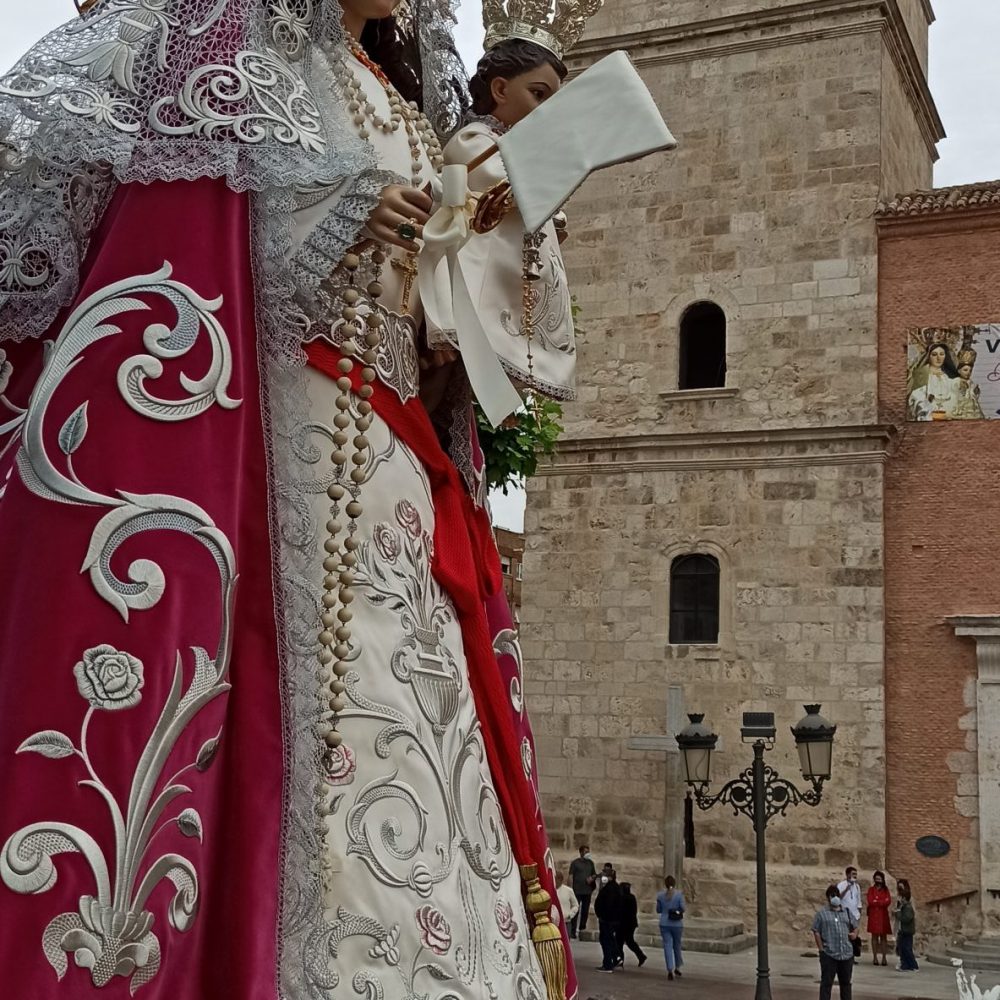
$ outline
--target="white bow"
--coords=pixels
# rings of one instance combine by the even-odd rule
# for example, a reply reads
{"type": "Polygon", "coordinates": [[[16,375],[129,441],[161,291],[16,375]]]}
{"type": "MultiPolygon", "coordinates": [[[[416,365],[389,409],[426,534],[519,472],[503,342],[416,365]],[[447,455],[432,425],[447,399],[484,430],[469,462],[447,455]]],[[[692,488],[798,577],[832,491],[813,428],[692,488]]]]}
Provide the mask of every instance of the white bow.
{"type": "Polygon", "coordinates": [[[468,187],[468,170],[464,164],[445,166],[442,171],[439,196],[440,206],[424,226],[418,273],[418,286],[427,322],[441,330],[455,330],[461,355],[474,393],[488,419],[495,427],[522,405],[520,396],[505,373],[482,325],[468,289],[460,261],[460,252],[472,235],[471,220],[477,204],[468,187]]]}

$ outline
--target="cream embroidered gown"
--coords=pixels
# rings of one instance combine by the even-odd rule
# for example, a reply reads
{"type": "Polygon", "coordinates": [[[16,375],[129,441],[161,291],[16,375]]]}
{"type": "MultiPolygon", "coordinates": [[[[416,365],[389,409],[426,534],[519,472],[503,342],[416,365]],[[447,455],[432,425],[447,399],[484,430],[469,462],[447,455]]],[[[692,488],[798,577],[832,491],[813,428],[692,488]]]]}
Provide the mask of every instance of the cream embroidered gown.
{"type": "MultiPolygon", "coordinates": [[[[419,461],[377,416],[370,430],[372,477],[364,487],[354,631],[361,650],[348,681],[348,705],[338,726],[345,740],[332,781],[335,795],[334,813],[328,818],[330,848],[327,917],[338,930],[331,939],[329,966],[337,997],[399,998],[444,995],[483,1000],[499,996],[538,1000],[546,994],[526,925],[520,882],[488,768],[470,688],[461,632],[450,600],[430,574],[435,517],[427,477],[419,461]]],[[[330,514],[325,490],[333,475],[329,457],[336,389],[329,377],[309,368],[300,444],[314,446],[307,558],[316,595],[321,594],[324,526],[330,514]]],[[[388,312],[378,369],[382,382],[377,391],[395,393],[404,401],[416,395],[418,371],[414,341],[421,310],[414,284],[408,316],[400,316],[404,273],[386,264],[380,303],[388,312]]],[[[380,168],[409,179],[411,158],[405,130],[372,134],[380,168]]],[[[343,193],[334,188],[297,214],[296,244],[307,240],[336,207],[343,193]]],[[[350,67],[381,117],[389,118],[388,96],[371,71],[352,58],[350,67]]],[[[432,167],[423,156],[423,179],[430,179],[432,167]]],[[[393,247],[393,260],[405,261],[404,251],[393,247]]]]}

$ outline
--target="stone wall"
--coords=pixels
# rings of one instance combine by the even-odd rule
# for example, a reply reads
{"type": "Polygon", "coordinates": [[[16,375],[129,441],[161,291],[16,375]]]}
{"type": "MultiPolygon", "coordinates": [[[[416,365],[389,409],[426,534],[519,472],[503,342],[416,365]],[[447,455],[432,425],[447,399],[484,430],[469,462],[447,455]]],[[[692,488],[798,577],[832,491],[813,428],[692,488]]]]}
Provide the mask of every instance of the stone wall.
{"type": "MultiPolygon", "coordinates": [[[[767,4],[759,0],[669,0],[613,0],[591,21],[586,36],[588,40],[611,37],[628,42],[639,36],[662,33],[664,29],[689,28],[693,25],[706,25],[719,32],[749,19],[773,21],[785,27],[790,23],[803,23],[839,9],[856,18],[862,16],[859,11],[864,5],[855,0],[844,0],[839,4],[826,0],[768,0],[767,4]]],[[[894,16],[899,18],[912,39],[916,56],[926,71],[929,0],[870,0],[869,5],[874,8],[886,8],[880,16],[894,16]]]]}
{"type": "Polygon", "coordinates": [[[931,188],[933,184],[932,160],[928,153],[926,138],[915,117],[909,113],[910,103],[898,66],[893,59],[883,58],[880,107],[882,123],[882,173],[880,194],[884,198],[890,198],[899,193],[931,188]]]}
{"type": "MultiPolygon", "coordinates": [[[[868,869],[885,863],[883,633],[883,467],[891,434],[877,423],[877,248],[873,216],[883,174],[903,181],[931,175],[925,86],[904,87],[903,76],[923,81],[918,60],[898,42],[906,25],[895,3],[796,4],[794,15],[771,2],[638,4],[611,1],[580,50],[580,63],[625,43],[682,145],[677,151],[594,176],[571,202],[567,267],[582,310],[578,401],[565,410],[567,436],[558,456],[529,487],[522,638],[545,807],[557,856],[570,857],[581,837],[651,890],[662,873],[666,765],[662,755],[628,749],[630,737],[665,733],[667,687],[681,684],[689,710],[704,711],[722,736],[717,777],[730,778],[750,762],[737,730],[742,710],[767,709],[777,714],[779,737],[770,759],[790,779],[799,776],[789,729],[813,700],[838,724],[835,775],[819,808],[796,808],[769,829],[769,859],[784,876],[771,901],[785,913],[772,932],[796,943],[827,882],[851,860],[868,869]],[[667,639],[669,567],[673,556],[695,550],[718,556],[722,575],[722,633],[717,647],[671,646],[667,639]],[[708,297],[727,312],[728,375],[723,389],[678,392],[678,323],[686,306],[708,297]],[[886,82],[886,61],[899,66],[899,87],[886,82]]],[[[696,817],[697,860],[686,868],[701,913],[753,918],[750,822],[720,808],[696,817]]]]}
{"type": "MultiPolygon", "coordinates": [[[[633,859],[632,866],[662,868],[664,757],[627,749],[628,737],[665,731],[667,686],[681,684],[689,710],[704,711],[723,739],[715,761],[719,780],[734,776],[749,763],[750,751],[740,743],[738,729],[742,710],[775,710],[779,740],[769,759],[789,778],[800,778],[789,727],[800,719],[804,702],[820,701],[827,716],[838,723],[835,776],[819,809],[800,808],[772,824],[768,854],[773,863],[805,866],[797,893],[854,859],[874,865],[882,861],[884,766],[882,736],[882,441],[836,441],[809,443],[773,437],[703,445],[688,471],[655,468],[684,461],[657,445],[586,452],[589,473],[576,453],[566,451],[530,490],[525,561],[528,596],[522,613],[529,696],[550,833],[557,851],[571,852],[582,835],[598,854],[633,859]],[[674,555],[689,551],[716,553],[722,564],[722,629],[719,646],[672,646],[667,637],[669,566],[674,555]]],[[[722,808],[695,816],[698,860],[747,862],[754,855],[750,823],[722,808]]],[[[734,898],[743,898],[749,869],[743,864],[702,876],[699,913],[732,912],[734,898]]],[[[801,915],[813,905],[810,890],[801,915]]]]}

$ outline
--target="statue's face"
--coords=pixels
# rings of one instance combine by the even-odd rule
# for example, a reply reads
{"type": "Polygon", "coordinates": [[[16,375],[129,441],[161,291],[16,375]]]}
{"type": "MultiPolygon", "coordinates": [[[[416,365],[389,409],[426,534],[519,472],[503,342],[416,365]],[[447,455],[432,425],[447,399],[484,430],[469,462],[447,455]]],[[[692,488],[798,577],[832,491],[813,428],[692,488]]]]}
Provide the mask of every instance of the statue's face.
{"type": "Polygon", "coordinates": [[[930,354],[930,363],[932,367],[938,368],[942,367],[946,357],[945,350],[941,347],[935,347],[930,354]]]}
{"type": "Polygon", "coordinates": [[[492,115],[507,126],[512,126],[524,118],[535,108],[559,90],[561,83],[559,76],[553,67],[547,63],[509,79],[501,77],[494,79],[491,86],[491,92],[495,106],[492,115]]]}

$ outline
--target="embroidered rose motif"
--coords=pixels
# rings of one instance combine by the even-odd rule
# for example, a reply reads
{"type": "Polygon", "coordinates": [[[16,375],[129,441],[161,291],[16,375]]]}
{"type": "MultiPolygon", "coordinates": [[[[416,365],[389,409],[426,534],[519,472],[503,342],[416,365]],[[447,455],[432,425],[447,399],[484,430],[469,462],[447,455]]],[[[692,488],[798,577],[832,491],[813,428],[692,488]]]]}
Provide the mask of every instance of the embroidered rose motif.
{"type": "Polygon", "coordinates": [[[401,551],[401,543],[398,535],[390,525],[384,522],[380,522],[374,527],[373,537],[376,548],[383,559],[390,563],[395,563],[401,551]]]}
{"type": "Polygon", "coordinates": [[[498,929],[500,933],[506,940],[512,941],[516,938],[517,930],[512,908],[506,901],[500,900],[495,907],[495,917],[498,929]]]}
{"type": "Polygon", "coordinates": [[[6,353],[3,349],[0,349],[0,395],[7,390],[13,371],[13,366],[7,358],[6,353]]]}
{"type": "Polygon", "coordinates": [[[330,765],[327,772],[327,780],[333,786],[351,784],[354,780],[356,768],[356,757],[354,751],[345,745],[330,750],[329,757],[330,765]]]}
{"type": "Polygon", "coordinates": [[[419,538],[421,534],[421,522],[420,515],[415,507],[410,501],[403,499],[398,502],[395,508],[395,512],[398,523],[403,527],[415,538],[419,538]]]}
{"type": "Polygon", "coordinates": [[[135,706],[141,699],[141,689],[144,683],[143,664],[129,653],[117,650],[109,645],[101,645],[84,651],[82,660],[75,665],[74,672],[80,694],[95,708],[111,711],[125,709],[135,706]]]}
{"type": "Polygon", "coordinates": [[[422,943],[436,955],[443,955],[449,950],[452,939],[450,926],[447,920],[439,910],[430,905],[425,905],[416,910],[415,917],[422,943]]]}
{"type": "Polygon", "coordinates": [[[433,887],[433,878],[429,869],[424,863],[418,861],[412,866],[409,877],[409,885],[423,898],[429,898],[433,887]]]}

